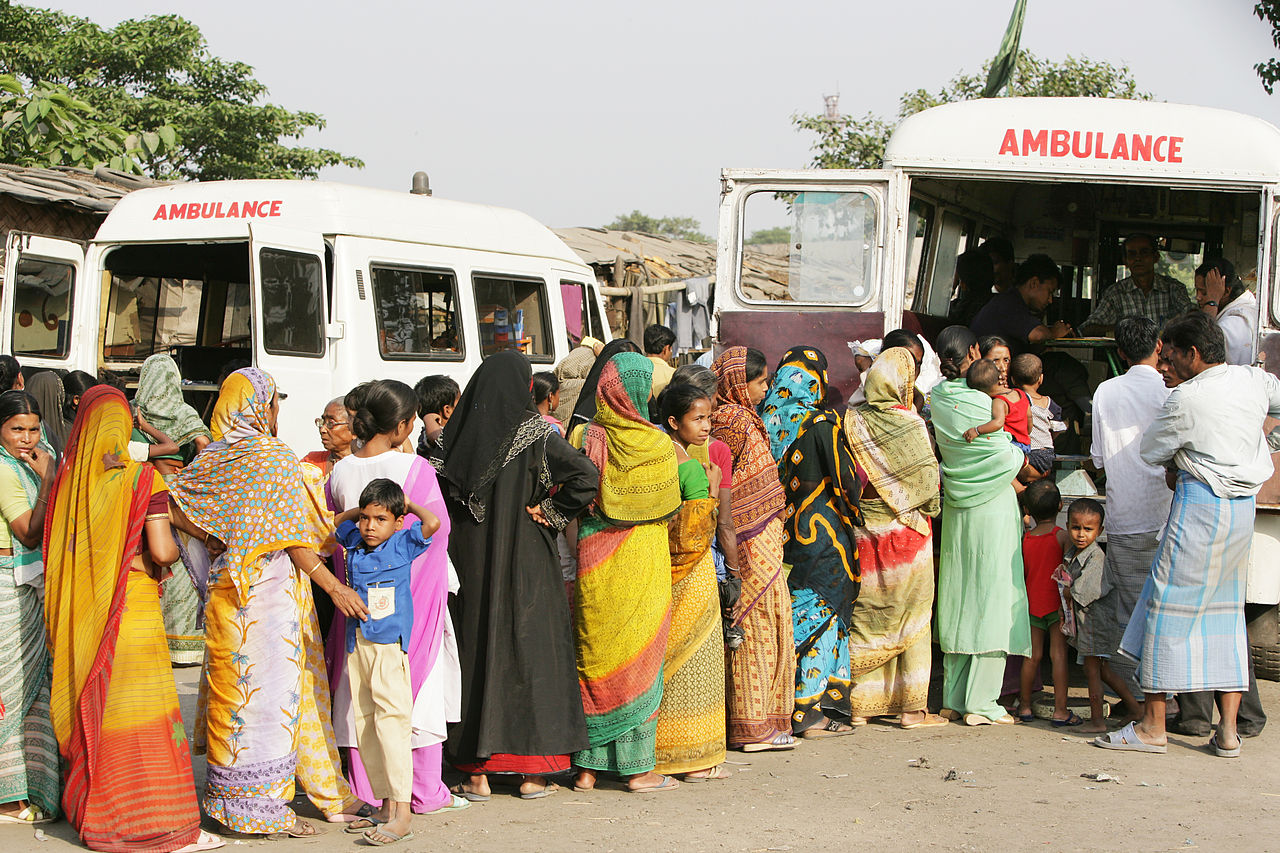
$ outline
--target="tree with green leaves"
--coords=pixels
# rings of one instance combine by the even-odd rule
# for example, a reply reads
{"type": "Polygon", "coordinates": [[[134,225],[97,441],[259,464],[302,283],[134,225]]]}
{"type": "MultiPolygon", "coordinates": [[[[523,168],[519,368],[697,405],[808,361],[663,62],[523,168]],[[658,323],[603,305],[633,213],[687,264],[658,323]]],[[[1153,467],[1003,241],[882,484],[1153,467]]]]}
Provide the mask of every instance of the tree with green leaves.
{"type": "Polygon", "coordinates": [[[753,231],[745,241],[746,245],[760,245],[789,243],[791,238],[791,228],[787,226],[778,226],[770,228],[753,231]]]}
{"type": "MultiPolygon", "coordinates": [[[[1280,50],[1280,0],[1262,0],[1254,6],[1254,14],[1263,22],[1270,25],[1272,42],[1276,48],[1280,50]]],[[[1280,58],[1273,57],[1263,62],[1256,63],[1254,67],[1267,93],[1272,94],[1276,83],[1280,80],[1280,58]]]]}
{"type": "MultiPolygon", "coordinates": [[[[812,165],[816,168],[881,168],[885,146],[893,130],[902,119],[933,106],[980,97],[989,71],[988,62],[978,74],[960,73],[936,93],[922,88],[902,94],[896,121],[869,113],[860,118],[814,114],[794,114],[791,121],[797,129],[814,133],[812,165]]],[[[1075,97],[1100,97],[1151,100],[1152,94],[1140,90],[1128,67],[1070,56],[1063,62],[1044,60],[1024,50],[1019,52],[1014,72],[1007,90],[1010,96],[1075,97]]]]}
{"type": "Polygon", "coordinates": [[[710,242],[710,238],[700,231],[700,222],[690,217],[672,217],[656,218],[647,215],[638,210],[634,210],[629,214],[618,215],[614,221],[604,227],[610,230],[634,231],[696,242],[710,242]]]}
{"type": "Polygon", "coordinates": [[[53,10],[31,8],[0,0],[0,74],[7,74],[0,123],[0,159],[11,162],[52,162],[61,150],[60,164],[90,166],[103,163],[163,179],[314,178],[323,167],[338,165],[363,167],[361,160],[336,151],[287,144],[326,124],[320,115],[265,102],[267,88],[254,77],[251,65],[212,56],[198,26],[177,15],[160,15],[124,21],[105,29],[92,21],[53,10]],[[36,139],[42,132],[50,137],[44,144],[36,139]]]}

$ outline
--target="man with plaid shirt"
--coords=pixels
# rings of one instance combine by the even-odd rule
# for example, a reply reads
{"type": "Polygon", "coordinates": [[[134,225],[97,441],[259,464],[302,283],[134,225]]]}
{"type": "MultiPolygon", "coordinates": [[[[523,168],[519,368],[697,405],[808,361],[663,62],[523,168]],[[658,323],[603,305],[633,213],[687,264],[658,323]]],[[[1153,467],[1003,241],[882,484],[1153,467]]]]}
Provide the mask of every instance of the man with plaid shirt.
{"type": "Polygon", "coordinates": [[[1162,326],[1166,321],[1196,308],[1183,284],[1174,279],[1154,273],[1159,254],[1155,239],[1148,234],[1133,234],[1124,241],[1124,255],[1129,274],[1104,292],[1097,306],[1081,326],[1086,333],[1109,332],[1120,319],[1129,316],[1147,317],[1162,326]]]}

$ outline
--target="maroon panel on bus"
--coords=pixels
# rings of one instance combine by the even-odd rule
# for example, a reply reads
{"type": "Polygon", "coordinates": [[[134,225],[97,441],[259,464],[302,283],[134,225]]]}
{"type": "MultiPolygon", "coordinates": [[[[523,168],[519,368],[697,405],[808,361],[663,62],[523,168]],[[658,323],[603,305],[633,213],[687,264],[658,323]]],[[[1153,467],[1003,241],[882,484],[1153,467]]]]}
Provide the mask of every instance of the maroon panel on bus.
{"type": "Polygon", "coordinates": [[[750,346],[761,350],[765,354],[771,373],[784,353],[792,346],[806,345],[818,348],[827,356],[829,379],[844,400],[858,385],[852,354],[847,345],[849,341],[882,338],[884,318],[883,312],[861,312],[845,310],[778,312],[780,311],[727,311],[719,313],[718,338],[720,347],[750,346]]]}

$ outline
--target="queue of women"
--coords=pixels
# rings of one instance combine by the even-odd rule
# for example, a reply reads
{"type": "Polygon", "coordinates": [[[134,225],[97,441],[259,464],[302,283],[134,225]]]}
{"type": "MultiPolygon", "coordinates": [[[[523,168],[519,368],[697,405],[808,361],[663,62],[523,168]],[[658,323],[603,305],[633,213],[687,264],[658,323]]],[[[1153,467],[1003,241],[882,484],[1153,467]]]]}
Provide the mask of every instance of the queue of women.
{"type": "Polygon", "coordinates": [[[653,363],[625,341],[606,344],[581,382],[564,435],[532,403],[530,362],[516,351],[486,358],[453,405],[428,413],[418,392],[394,380],[368,382],[328,406],[317,420],[325,450],[300,458],[275,435],[281,395],[267,372],[245,367],[224,380],[208,428],[183,400],[177,369],[166,355],[147,360],[132,410],[121,390],[69,377],[40,402],[23,389],[0,395],[0,818],[32,825],[64,814],[90,848],[103,850],[203,851],[224,842],[199,828],[203,812],[229,834],[307,837],[318,830],[290,808],[297,785],[328,821],[375,829],[372,788],[356,744],[345,664],[344,620],[364,618],[368,608],[345,580],[343,553],[333,545],[333,514],[356,507],[368,482],[387,477],[441,521],[428,549],[412,566],[413,632],[407,650],[412,689],[412,811],[432,815],[488,800],[503,783],[524,800],[607,783],[645,794],[726,778],[725,750],[790,750],[801,740],[844,736],[877,716],[908,729],[948,722],[926,709],[934,627],[945,656],[945,706],[968,720],[1006,716],[997,702],[1006,654],[1027,653],[1026,620],[1015,620],[1022,576],[1014,482],[1019,452],[1007,443],[964,441],[964,431],[990,418],[990,399],[962,379],[977,350],[969,330],[953,326],[937,339],[945,381],[933,391],[932,413],[946,493],[938,616],[934,626],[934,521],[941,506],[939,468],[915,390],[923,348],[910,332],[895,332],[863,378],[865,403],[835,408],[823,353],[805,345],[789,350],[773,374],[757,349],[730,347],[709,368],[683,366],[651,408],[653,363]],[[188,743],[170,667],[196,659],[203,664],[193,742],[188,743]],[[427,414],[444,425],[442,469],[406,449],[427,414]],[[191,754],[207,756],[207,778],[197,798],[191,754]],[[574,569],[570,598],[563,582],[560,538],[574,569]],[[446,765],[461,775],[451,789],[441,779],[446,765]]]}

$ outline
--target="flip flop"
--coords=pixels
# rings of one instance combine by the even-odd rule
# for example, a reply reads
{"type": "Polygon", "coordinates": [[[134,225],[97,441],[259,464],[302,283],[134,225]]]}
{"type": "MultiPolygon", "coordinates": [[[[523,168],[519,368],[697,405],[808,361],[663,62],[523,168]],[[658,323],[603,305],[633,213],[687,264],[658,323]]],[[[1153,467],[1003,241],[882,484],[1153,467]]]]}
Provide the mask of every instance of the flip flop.
{"type": "Polygon", "coordinates": [[[1007,713],[997,719],[992,719],[983,715],[971,713],[964,715],[963,719],[964,723],[968,726],[1003,725],[1015,725],[1018,721],[1013,716],[1007,713]]]}
{"type": "Polygon", "coordinates": [[[490,795],[484,795],[467,791],[463,787],[461,783],[449,788],[450,793],[464,798],[470,802],[477,803],[487,802],[491,799],[490,795]]]}
{"type": "Polygon", "coordinates": [[[695,776],[686,774],[683,781],[689,783],[702,783],[711,781],[728,779],[735,775],[732,771],[725,770],[724,765],[717,765],[712,768],[704,775],[695,776]]]}
{"type": "Polygon", "coordinates": [[[29,826],[50,823],[54,819],[46,814],[38,806],[28,805],[16,813],[12,814],[0,814],[0,823],[8,823],[29,826]]]}
{"type": "Polygon", "coordinates": [[[1130,723],[1123,728],[1098,737],[1092,741],[1095,745],[1105,749],[1163,754],[1167,752],[1167,746],[1146,744],[1138,738],[1134,724],[1130,723]]]}
{"type": "Polygon", "coordinates": [[[379,833],[391,839],[390,841],[380,841],[375,839],[368,834],[364,835],[365,843],[371,846],[387,846],[401,842],[413,840],[415,834],[411,831],[408,831],[402,835],[397,835],[384,829],[379,829],[379,833]]]}
{"type": "Polygon", "coordinates": [[[952,722],[957,721],[962,719],[962,715],[958,712],[952,709],[946,708],[941,708],[938,715],[952,722]]]}
{"type": "Polygon", "coordinates": [[[1214,753],[1217,757],[1226,758],[1239,758],[1241,753],[1241,749],[1242,739],[1234,749],[1227,749],[1219,746],[1217,740],[1217,733],[1215,732],[1209,739],[1208,746],[1214,753]]]}
{"type": "MultiPolygon", "coordinates": [[[[819,739],[851,735],[855,733],[855,727],[842,723],[836,720],[828,720],[825,724],[804,729],[798,734],[803,739],[819,739]]],[[[865,718],[862,725],[866,725],[865,718]]]]}
{"type": "Polygon", "coordinates": [[[365,802],[357,811],[352,813],[342,812],[333,816],[327,817],[326,821],[332,823],[351,823],[363,818],[367,818],[375,813],[375,809],[365,802]]]}
{"type": "Polygon", "coordinates": [[[663,775],[662,782],[657,785],[634,789],[628,789],[629,793],[640,794],[661,792],[673,790],[679,787],[680,783],[675,777],[663,775]]]}
{"type": "Polygon", "coordinates": [[[273,833],[270,837],[309,838],[317,835],[317,831],[311,823],[300,818],[295,818],[294,824],[282,833],[273,833]]]}
{"type": "Polygon", "coordinates": [[[1085,721],[1073,712],[1069,712],[1068,718],[1064,720],[1051,719],[1051,725],[1056,728],[1080,726],[1085,721]]]}
{"type": "Polygon", "coordinates": [[[200,853],[220,848],[226,845],[225,840],[208,832],[201,830],[198,834],[196,841],[182,847],[173,853],[200,853]]]}
{"type": "Polygon", "coordinates": [[[470,806],[470,801],[463,797],[456,795],[451,795],[450,802],[436,809],[423,813],[426,815],[434,815],[454,811],[462,810],[470,806]]]}
{"type": "Polygon", "coordinates": [[[949,725],[950,721],[946,718],[940,715],[935,715],[926,713],[922,721],[911,723],[899,723],[900,728],[907,730],[924,727],[937,727],[949,725]]]}
{"type": "Polygon", "coordinates": [[[548,783],[541,788],[527,793],[523,792],[518,793],[519,798],[523,800],[534,800],[544,798],[554,793],[559,790],[559,786],[553,783],[548,783]]]}
{"type": "Polygon", "coordinates": [[[363,835],[366,830],[374,829],[385,822],[375,815],[363,816],[349,823],[344,827],[343,832],[350,834],[358,834],[363,835]],[[361,823],[363,820],[363,825],[356,825],[361,823]]]}
{"type": "Polygon", "coordinates": [[[1035,718],[1035,714],[1032,712],[1025,713],[1021,713],[1017,715],[1020,722],[1023,723],[1029,723],[1034,722],[1035,718]]]}
{"type": "Polygon", "coordinates": [[[744,744],[740,749],[745,753],[775,750],[787,750],[794,749],[798,743],[797,739],[786,733],[779,733],[771,741],[744,744]]]}

